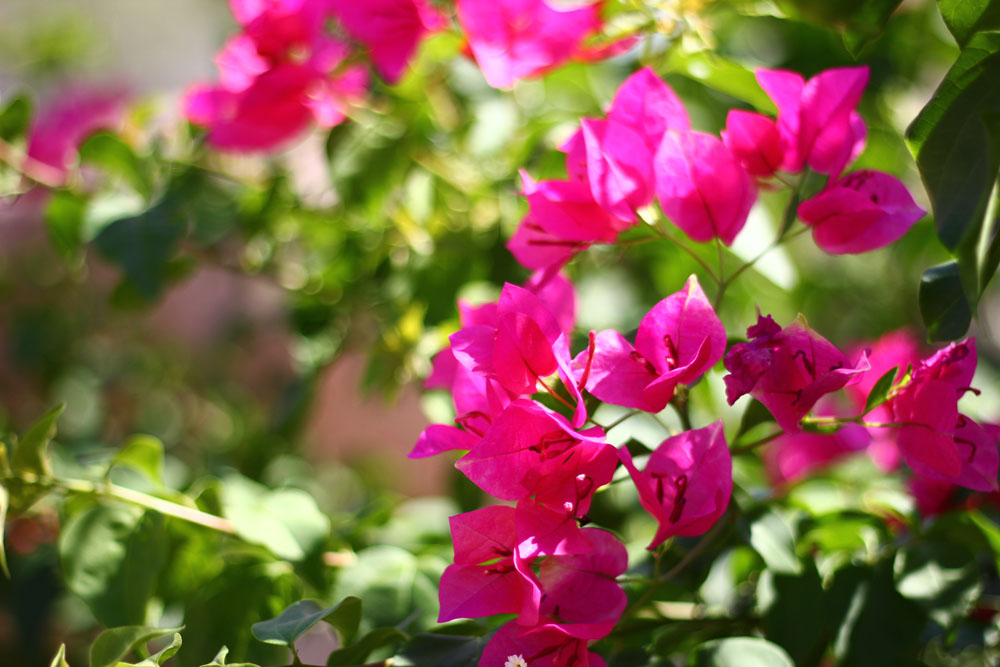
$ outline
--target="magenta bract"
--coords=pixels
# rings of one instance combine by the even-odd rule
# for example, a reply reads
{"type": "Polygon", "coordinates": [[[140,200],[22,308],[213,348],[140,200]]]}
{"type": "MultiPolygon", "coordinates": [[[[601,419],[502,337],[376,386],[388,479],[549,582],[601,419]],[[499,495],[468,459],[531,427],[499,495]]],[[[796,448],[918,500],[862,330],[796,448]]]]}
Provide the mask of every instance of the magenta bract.
{"type": "Polygon", "coordinates": [[[500,627],[487,644],[478,663],[479,667],[502,667],[506,664],[519,664],[513,661],[518,658],[532,667],[606,667],[604,660],[588,650],[586,640],[573,637],[555,625],[549,624],[536,627],[526,627],[512,621],[500,627]]]}
{"type": "Polygon", "coordinates": [[[652,549],[673,535],[690,536],[703,534],[715,523],[727,508],[732,490],[732,461],[723,431],[723,422],[719,421],[709,426],[685,432],[667,439],[651,454],[643,472],[637,469],[626,447],[618,449],[620,459],[629,472],[638,490],[640,503],[660,523],[657,532],[648,548],[652,549]]]}
{"type": "Polygon", "coordinates": [[[727,117],[726,128],[721,133],[722,141],[751,175],[760,178],[770,177],[781,168],[784,156],[779,130],[774,120],[761,114],[740,110],[729,110],[727,117]]]}

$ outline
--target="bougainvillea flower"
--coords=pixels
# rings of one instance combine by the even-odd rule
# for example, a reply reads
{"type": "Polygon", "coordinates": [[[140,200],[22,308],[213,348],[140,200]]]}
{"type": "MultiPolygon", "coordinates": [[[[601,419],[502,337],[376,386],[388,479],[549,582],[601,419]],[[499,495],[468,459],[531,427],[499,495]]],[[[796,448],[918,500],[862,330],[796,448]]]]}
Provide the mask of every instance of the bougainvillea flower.
{"type": "Polygon", "coordinates": [[[501,613],[519,613],[522,621],[532,624],[537,622],[541,593],[534,576],[517,554],[517,537],[513,507],[492,506],[451,517],[449,521],[454,548],[454,563],[448,567],[442,575],[439,587],[440,608],[438,622],[444,622],[458,618],[489,616],[501,613]]]}
{"type": "Polygon", "coordinates": [[[895,430],[897,444],[908,465],[921,475],[958,482],[963,472],[963,456],[955,439],[956,430],[960,427],[967,428],[965,439],[968,443],[962,451],[973,460],[981,438],[974,428],[963,425],[968,419],[959,416],[958,400],[966,391],[973,391],[971,384],[977,361],[975,342],[972,338],[947,346],[916,366],[909,381],[896,391],[890,402],[895,423],[907,424],[895,430]]]}
{"type": "Polygon", "coordinates": [[[402,75],[420,43],[427,34],[440,30],[446,25],[445,19],[424,0],[366,0],[362,2],[355,0],[330,0],[330,7],[350,37],[362,43],[368,48],[373,65],[381,76],[390,83],[396,83],[402,75]]]}
{"type": "Polygon", "coordinates": [[[675,133],[667,132],[655,157],[656,193],[665,214],[694,241],[704,242],[717,238],[729,246],[743,227],[756,196],[756,188],[747,171],[719,139],[711,135],[698,132],[675,133]]]}
{"type": "Polygon", "coordinates": [[[673,535],[688,536],[700,535],[712,527],[727,508],[732,490],[732,463],[721,420],[701,429],[685,431],[664,441],[650,456],[644,470],[639,471],[626,447],[618,449],[619,456],[637,487],[640,503],[660,524],[648,549],[652,549],[673,535]]]}
{"type": "Polygon", "coordinates": [[[578,380],[595,396],[606,402],[656,412],[663,409],[672,396],[677,384],[691,384],[722,358],[726,345],[725,330],[693,274],[682,290],[662,300],[645,315],[639,325],[634,348],[617,331],[602,331],[592,337],[592,344],[573,361],[578,380]]]}
{"type": "Polygon", "coordinates": [[[64,92],[50,104],[42,107],[32,120],[28,136],[26,155],[36,161],[52,167],[54,175],[65,176],[76,160],[76,150],[88,136],[102,129],[115,129],[122,121],[125,108],[126,95],[121,90],[87,90],[80,88],[73,88],[64,92]]]}
{"type": "Polygon", "coordinates": [[[645,139],[649,152],[655,155],[668,129],[681,133],[690,131],[690,122],[685,108],[673,90],[648,67],[644,67],[630,76],[621,84],[608,110],[607,117],[610,122],[629,127],[645,139]]]}
{"type": "Polygon", "coordinates": [[[855,111],[868,80],[868,67],[862,66],[825,70],[807,81],[800,75],[792,71],[760,69],[756,72],[757,81],[778,107],[778,125],[784,152],[783,171],[800,172],[807,164],[815,171],[836,176],[857,152],[864,139],[863,122],[855,111]]]}
{"type": "Polygon", "coordinates": [[[823,395],[844,387],[853,378],[868,370],[870,366],[864,353],[853,367],[843,353],[825,339],[812,330],[801,316],[782,330],[770,316],[758,316],[758,323],[747,330],[748,342],[735,345],[726,356],[724,364],[730,375],[724,377],[728,402],[731,406],[741,396],[748,393],[765,405],[783,430],[797,433],[799,422],[823,395]]]}
{"type": "Polygon", "coordinates": [[[747,111],[734,109],[729,111],[727,117],[726,128],[720,133],[722,141],[731,152],[742,164],[750,175],[760,178],[768,178],[781,168],[784,156],[779,130],[774,120],[761,114],[747,111]]]}
{"type": "Polygon", "coordinates": [[[488,83],[495,88],[508,88],[517,80],[538,75],[579,56],[587,56],[582,42],[600,29],[600,1],[571,6],[551,4],[545,0],[457,0],[457,17],[471,52],[482,70],[488,83]]]}
{"type": "Polygon", "coordinates": [[[801,203],[798,208],[798,216],[808,226],[813,227],[813,238],[819,247],[832,254],[861,253],[886,246],[901,238],[925,212],[914,201],[906,187],[897,178],[882,172],[866,170],[851,173],[814,197],[801,203]]]}
{"type": "Polygon", "coordinates": [[[595,528],[585,528],[580,531],[591,546],[583,553],[552,556],[544,559],[538,569],[538,578],[543,592],[538,612],[568,634],[583,639],[597,639],[606,635],[611,631],[625,609],[627,597],[615,578],[626,571],[628,557],[626,548],[612,533],[595,528]]]}
{"type": "Polygon", "coordinates": [[[616,465],[614,449],[605,442],[603,431],[597,427],[577,432],[563,416],[527,399],[517,399],[496,419],[483,438],[455,465],[474,483],[488,493],[501,499],[515,501],[534,495],[537,500],[551,507],[561,507],[581,518],[588,510],[592,494],[599,487],[610,482],[616,465]]]}
{"type": "Polygon", "coordinates": [[[518,552],[521,558],[528,559],[538,556],[544,556],[583,553],[589,552],[593,548],[582,531],[574,511],[567,511],[565,507],[552,508],[531,499],[522,499],[517,503],[515,516],[518,538],[518,552]]]}
{"type": "Polygon", "coordinates": [[[521,626],[514,620],[500,627],[487,644],[478,663],[479,667],[522,667],[526,665],[533,667],[606,667],[605,661],[595,653],[589,652],[586,640],[573,637],[555,625],[549,624],[532,627],[521,626]]]}

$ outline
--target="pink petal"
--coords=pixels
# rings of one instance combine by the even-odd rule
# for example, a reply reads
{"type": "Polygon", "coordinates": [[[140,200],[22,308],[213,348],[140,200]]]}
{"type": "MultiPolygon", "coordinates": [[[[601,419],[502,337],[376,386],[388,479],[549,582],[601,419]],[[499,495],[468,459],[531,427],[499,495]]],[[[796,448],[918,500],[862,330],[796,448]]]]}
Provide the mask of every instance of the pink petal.
{"type": "Polygon", "coordinates": [[[445,451],[458,450],[470,450],[479,439],[472,434],[452,426],[437,424],[431,424],[420,435],[415,446],[408,456],[410,458],[425,458],[445,451]]]}
{"type": "Polygon", "coordinates": [[[690,123],[685,108],[673,90],[648,67],[644,67],[626,79],[619,88],[608,111],[609,121],[630,127],[644,138],[650,153],[655,153],[668,129],[680,132],[690,131],[690,123]]]}
{"type": "Polygon", "coordinates": [[[721,132],[722,141],[750,174],[757,177],[770,177],[781,167],[784,154],[781,145],[781,137],[776,123],[772,119],[757,113],[734,109],[729,111],[727,116],[726,129],[721,132]]]}

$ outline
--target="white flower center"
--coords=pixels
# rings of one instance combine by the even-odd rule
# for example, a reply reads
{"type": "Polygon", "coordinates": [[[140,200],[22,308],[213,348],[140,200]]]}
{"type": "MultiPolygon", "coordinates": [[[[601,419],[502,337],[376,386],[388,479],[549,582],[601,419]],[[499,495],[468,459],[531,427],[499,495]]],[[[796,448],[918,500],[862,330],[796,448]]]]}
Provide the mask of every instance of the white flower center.
{"type": "Polygon", "coordinates": [[[503,667],[528,667],[528,663],[524,659],[522,655],[509,655],[503,667]]]}

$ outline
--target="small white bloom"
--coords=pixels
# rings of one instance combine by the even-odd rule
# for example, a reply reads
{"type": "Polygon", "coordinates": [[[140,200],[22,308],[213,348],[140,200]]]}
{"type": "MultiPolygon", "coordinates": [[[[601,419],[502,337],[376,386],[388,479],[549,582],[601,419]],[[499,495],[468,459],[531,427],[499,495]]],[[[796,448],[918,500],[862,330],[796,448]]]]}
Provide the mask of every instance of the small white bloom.
{"type": "Polygon", "coordinates": [[[524,659],[522,655],[509,655],[503,667],[528,667],[528,663],[524,659]]]}

